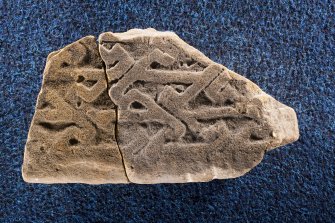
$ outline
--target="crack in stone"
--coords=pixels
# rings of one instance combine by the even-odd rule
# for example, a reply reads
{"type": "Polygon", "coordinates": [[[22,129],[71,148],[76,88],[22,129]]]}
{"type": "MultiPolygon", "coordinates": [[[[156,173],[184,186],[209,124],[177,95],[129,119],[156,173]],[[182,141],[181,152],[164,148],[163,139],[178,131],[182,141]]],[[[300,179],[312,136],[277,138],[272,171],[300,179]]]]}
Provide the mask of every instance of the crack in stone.
{"type": "MultiPolygon", "coordinates": [[[[119,152],[121,156],[121,159],[124,170],[125,176],[126,177],[128,182],[132,182],[129,179],[126,168],[124,160],[124,157],[122,152],[119,146],[117,138],[118,128],[117,129],[118,121],[118,107],[119,106],[115,105],[115,128],[114,132],[116,145],[117,145],[119,152]]],[[[109,83],[106,70],[106,65],[102,58],[101,57],[99,50],[98,50],[100,58],[101,58],[106,82],[106,88],[108,96],[109,96],[108,89],[109,91],[109,83]]]]}

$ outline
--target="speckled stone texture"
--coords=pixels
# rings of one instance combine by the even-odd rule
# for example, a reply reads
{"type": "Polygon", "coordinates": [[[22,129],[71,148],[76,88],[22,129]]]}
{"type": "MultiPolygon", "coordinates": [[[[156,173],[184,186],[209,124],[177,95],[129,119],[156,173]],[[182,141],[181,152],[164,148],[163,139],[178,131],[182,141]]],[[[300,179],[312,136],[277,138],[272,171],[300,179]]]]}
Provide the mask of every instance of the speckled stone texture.
{"type": "Polygon", "coordinates": [[[131,1],[124,3],[117,1],[112,3],[92,1],[0,1],[0,105],[0,222],[229,222],[335,222],[335,164],[334,160],[335,126],[335,66],[334,62],[335,54],[335,1],[250,1],[237,1],[163,1],[159,2],[131,1]],[[206,183],[143,185],[106,185],[92,186],[76,184],[56,185],[27,184],[22,180],[21,171],[23,152],[38,93],[41,85],[43,69],[48,54],[88,35],[98,36],[102,30],[112,30],[116,32],[123,32],[134,27],[144,28],[152,27],[158,30],[174,30],[179,36],[213,60],[257,83],[262,89],[297,112],[300,132],[300,138],[296,143],[268,152],[260,164],[243,177],[229,180],[216,180],[206,183]]]}
{"type": "Polygon", "coordinates": [[[266,151],[296,141],[299,136],[297,118],[293,109],[279,102],[264,92],[253,82],[219,64],[214,62],[170,31],[158,31],[152,28],[134,29],[121,33],[106,32],[99,35],[99,50],[94,36],[87,36],[55,52],[49,54],[43,76],[43,83],[38,98],[35,112],[28,135],[22,171],[24,180],[31,183],[83,183],[92,184],[115,183],[135,183],[144,184],[169,183],[206,182],[215,179],[227,179],[242,176],[260,163],[266,151]]]}
{"type": "Polygon", "coordinates": [[[115,106],[107,95],[107,84],[103,67],[103,62],[99,54],[97,40],[92,36],[87,36],[59,50],[49,54],[43,75],[43,83],[37,100],[36,111],[32,121],[25,148],[24,161],[22,171],[24,181],[35,183],[88,183],[92,184],[113,183],[128,183],[121,155],[116,141],[115,134],[116,113],[115,106]]]}
{"type": "Polygon", "coordinates": [[[158,31],[151,28],[146,29],[133,29],[123,33],[106,32],[99,35],[99,51],[105,64],[110,98],[117,106],[117,129],[116,140],[123,158],[126,173],[130,182],[139,183],[171,183],[202,182],[218,179],[236,178],[248,172],[262,160],[264,152],[297,140],[299,135],[296,115],[293,109],[282,104],[262,91],[257,85],[219,64],[212,61],[202,53],[182,40],[174,33],[170,31],[158,31]]]}

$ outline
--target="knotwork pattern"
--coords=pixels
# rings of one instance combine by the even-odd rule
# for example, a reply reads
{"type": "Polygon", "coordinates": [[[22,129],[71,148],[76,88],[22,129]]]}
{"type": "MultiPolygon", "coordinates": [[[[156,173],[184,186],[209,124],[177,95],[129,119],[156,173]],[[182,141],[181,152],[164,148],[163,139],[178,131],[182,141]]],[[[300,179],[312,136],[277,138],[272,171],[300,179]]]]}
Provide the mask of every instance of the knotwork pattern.
{"type": "MultiPolygon", "coordinates": [[[[106,65],[106,72],[109,84],[109,96],[118,107],[118,124],[123,125],[136,125],[147,130],[147,135],[143,135],[148,141],[143,139],[138,135],[137,142],[149,147],[155,144],[178,143],[178,144],[211,143],[219,137],[220,129],[228,127],[219,120],[241,118],[237,103],[242,101],[243,84],[231,78],[223,66],[214,63],[207,66],[201,71],[174,69],[175,64],[188,66],[187,61],[180,61],[156,47],[136,61],[124,48],[121,43],[112,43],[112,47],[108,48],[104,44],[100,45],[100,53],[106,65]]],[[[198,63],[194,60],[189,67],[198,63]]]]}

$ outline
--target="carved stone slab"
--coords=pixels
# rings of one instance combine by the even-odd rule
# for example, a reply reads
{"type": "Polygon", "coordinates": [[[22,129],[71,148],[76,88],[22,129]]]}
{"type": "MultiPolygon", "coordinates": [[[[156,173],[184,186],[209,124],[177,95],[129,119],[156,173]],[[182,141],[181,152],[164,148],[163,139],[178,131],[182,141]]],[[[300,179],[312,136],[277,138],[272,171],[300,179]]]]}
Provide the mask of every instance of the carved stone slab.
{"type": "Polygon", "coordinates": [[[121,155],[116,142],[115,135],[116,112],[114,103],[109,98],[107,92],[107,85],[102,61],[99,55],[96,41],[94,37],[88,36],[56,52],[51,53],[48,57],[42,87],[38,97],[35,114],[30,128],[24,155],[23,176],[26,181],[40,183],[70,183],[74,182],[98,184],[103,183],[124,183],[128,182],[124,169],[121,155]]]}
{"type": "Polygon", "coordinates": [[[38,99],[25,150],[23,173],[24,179],[29,182],[54,183],[67,183],[76,182],[96,184],[103,183],[125,183],[129,182],[145,184],[156,183],[176,183],[209,181],[216,178],[221,179],[238,177],[249,171],[261,161],[265,151],[297,140],[299,136],[296,114],[293,109],[282,104],[263,92],[259,87],[245,78],[210,60],[200,52],[187,44],[172,32],[159,32],[153,29],[134,29],[124,33],[102,33],[99,38],[99,47],[93,37],[86,37],[62,49],[49,55],[44,75],[43,84],[38,99]]]}

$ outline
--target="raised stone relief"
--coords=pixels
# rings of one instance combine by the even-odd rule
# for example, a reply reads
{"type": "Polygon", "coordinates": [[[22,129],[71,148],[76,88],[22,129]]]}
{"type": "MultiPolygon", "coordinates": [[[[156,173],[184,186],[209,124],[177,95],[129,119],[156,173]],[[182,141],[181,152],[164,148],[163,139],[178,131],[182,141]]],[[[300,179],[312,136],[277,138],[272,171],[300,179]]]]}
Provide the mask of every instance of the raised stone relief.
{"type": "Polygon", "coordinates": [[[115,137],[116,109],[115,105],[108,97],[105,74],[95,38],[88,36],[56,52],[51,53],[48,57],[42,87],[38,97],[35,114],[30,128],[24,155],[23,176],[26,181],[38,183],[90,183],[94,184],[107,183],[124,183],[128,182],[125,172],[120,152],[115,137]]]}
{"type": "Polygon", "coordinates": [[[49,55],[42,86],[26,145],[23,172],[24,179],[29,182],[52,183],[69,183],[73,182],[94,184],[107,183],[124,183],[131,182],[140,184],[199,182],[238,177],[249,171],[261,161],[266,151],[297,140],[299,135],[296,115],[293,109],[284,105],[265,93],[251,81],[210,60],[200,52],[187,44],[172,32],[160,32],[153,29],[134,29],[124,33],[113,33],[109,32],[101,34],[97,44],[94,37],[86,37],[60,50],[49,55]]]}

